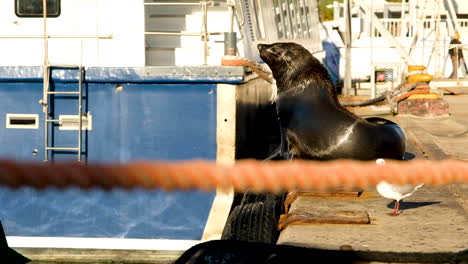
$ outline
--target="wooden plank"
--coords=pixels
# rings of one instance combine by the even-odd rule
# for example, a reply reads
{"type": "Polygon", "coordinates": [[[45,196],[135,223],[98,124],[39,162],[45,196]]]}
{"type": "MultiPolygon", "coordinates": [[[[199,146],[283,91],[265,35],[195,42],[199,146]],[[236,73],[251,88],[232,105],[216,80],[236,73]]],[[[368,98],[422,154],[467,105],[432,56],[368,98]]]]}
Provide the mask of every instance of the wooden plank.
{"type": "Polygon", "coordinates": [[[185,251],[170,251],[148,250],[115,250],[93,249],[76,249],[54,248],[14,248],[20,253],[32,260],[31,264],[77,264],[79,263],[94,264],[98,263],[103,264],[107,263],[136,264],[166,264],[173,263],[185,251]]]}
{"type": "MultiPolygon", "coordinates": [[[[217,86],[217,163],[230,165],[235,163],[236,141],[236,93],[237,85],[219,84],[217,86]]],[[[233,188],[223,189],[218,188],[205,227],[202,237],[202,240],[209,240],[220,239],[231,208],[234,196],[233,188]]]]}
{"type": "Polygon", "coordinates": [[[362,193],[364,191],[360,190],[348,191],[338,189],[336,190],[317,192],[299,192],[295,191],[293,192],[289,192],[286,197],[284,202],[284,206],[285,212],[288,212],[291,205],[298,197],[303,197],[332,198],[355,198],[359,197],[362,193]]]}
{"type": "Polygon", "coordinates": [[[217,162],[224,164],[234,164],[235,160],[236,144],[236,94],[237,86],[228,84],[218,84],[217,87],[217,162]]]}
{"type": "Polygon", "coordinates": [[[362,192],[363,191],[343,191],[338,190],[334,191],[330,191],[326,192],[327,191],[319,192],[299,192],[298,195],[300,197],[333,197],[348,198],[359,197],[362,192]]]}
{"type": "Polygon", "coordinates": [[[233,188],[223,189],[217,188],[216,195],[212,205],[202,237],[203,241],[221,239],[222,233],[224,229],[225,224],[229,215],[232,204],[234,197],[234,193],[233,188]]]}
{"type": "Polygon", "coordinates": [[[370,224],[369,214],[365,211],[316,211],[314,212],[296,212],[289,214],[285,214],[281,215],[279,220],[278,229],[281,230],[285,228],[290,225],[320,224],[370,224]]]}

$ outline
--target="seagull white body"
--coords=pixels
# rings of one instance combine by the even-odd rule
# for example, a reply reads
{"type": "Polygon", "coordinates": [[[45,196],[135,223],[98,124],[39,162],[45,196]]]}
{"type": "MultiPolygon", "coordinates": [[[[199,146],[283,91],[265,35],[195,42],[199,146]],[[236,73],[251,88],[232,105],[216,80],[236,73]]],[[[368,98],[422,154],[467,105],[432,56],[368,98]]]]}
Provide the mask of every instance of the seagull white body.
{"type": "MultiPolygon", "coordinates": [[[[376,186],[378,193],[382,196],[389,199],[395,200],[395,204],[394,211],[390,215],[394,216],[399,215],[400,211],[399,210],[399,205],[400,201],[412,195],[416,191],[425,184],[421,184],[416,186],[408,184],[401,185],[397,184],[392,184],[385,181],[381,181],[376,186]]],[[[377,158],[376,163],[380,165],[384,165],[386,160],[377,158]]]]}

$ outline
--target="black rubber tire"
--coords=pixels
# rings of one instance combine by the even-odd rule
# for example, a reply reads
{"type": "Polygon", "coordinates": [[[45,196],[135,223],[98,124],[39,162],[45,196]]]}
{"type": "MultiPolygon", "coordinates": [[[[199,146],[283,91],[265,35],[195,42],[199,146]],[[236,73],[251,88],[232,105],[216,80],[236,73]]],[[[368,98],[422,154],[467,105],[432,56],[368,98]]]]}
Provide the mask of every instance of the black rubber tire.
{"type": "Polygon", "coordinates": [[[263,222],[261,236],[262,237],[258,238],[262,240],[258,242],[263,242],[272,244],[276,244],[276,242],[279,236],[279,232],[277,227],[278,225],[279,215],[277,214],[277,210],[278,206],[276,201],[268,201],[264,203],[263,222]]]}
{"type": "Polygon", "coordinates": [[[256,219],[255,214],[256,212],[252,210],[252,208],[254,204],[250,203],[243,206],[240,215],[240,219],[238,224],[237,225],[238,229],[237,230],[237,240],[244,241],[253,241],[249,239],[251,239],[252,235],[251,233],[255,232],[254,228],[253,227],[256,223],[254,220],[256,219]]]}
{"type": "Polygon", "coordinates": [[[263,202],[266,198],[266,194],[264,193],[256,193],[248,191],[249,192],[245,192],[240,203],[244,205],[258,202],[263,202]]]}
{"type": "Polygon", "coordinates": [[[259,202],[237,205],[232,211],[227,221],[221,240],[232,240],[254,242],[260,242],[272,244],[275,244],[278,236],[277,225],[278,221],[277,208],[277,201],[268,201],[264,202],[259,202]]]}
{"type": "Polygon", "coordinates": [[[237,233],[236,227],[240,214],[242,207],[243,206],[238,205],[231,211],[225,225],[221,239],[224,240],[238,240],[236,235],[237,233]]]}
{"type": "Polygon", "coordinates": [[[248,234],[248,237],[249,241],[257,242],[262,241],[263,230],[256,228],[255,227],[255,226],[262,227],[264,224],[264,206],[262,202],[258,202],[251,205],[252,206],[251,211],[252,212],[251,223],[252,226],[249,227],[250,231],[248,234]]]}
{"type": "Polygon", "coordinates": [[[273,201],[271,200],[281,202],[283,199],[284,195],[283,193],[277,194],[272,192],[268,192],[256,193],[248,191],[244,193],[240,202],[240,204],[246,204],[260,202],[273,201]]]}

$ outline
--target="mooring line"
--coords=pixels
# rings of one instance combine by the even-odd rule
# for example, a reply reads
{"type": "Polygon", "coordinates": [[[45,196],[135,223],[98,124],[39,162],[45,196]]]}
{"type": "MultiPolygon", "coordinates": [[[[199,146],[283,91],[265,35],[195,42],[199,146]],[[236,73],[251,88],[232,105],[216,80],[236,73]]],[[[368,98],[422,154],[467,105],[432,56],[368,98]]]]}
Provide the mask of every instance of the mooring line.
{"type": "Polygon", "coordinates": [[[444,185],[454,183],[468,183],[468,162],[457,160],[431,161],[424,160],[404,161],[388,161],[384,166],[376,165],[374,161],[365,162],[361,161],[341,160],[323,162],[298,160],[294,161],[281,161],[261,162],[254,160],[240,160],[230,166],[217,164],[213,161],[201,160],[172,162],[158,161],[153,162],[143,161],[120,164],[87,164],[74,162],[37,163],[0,160],[0,185],[16,188],[27,186],[39,189],[50,187],[60,188],[77,187],[85,189],[96,188],[108,190],[114,188],[132,189],[136,188],[174,190],[174,189],[187,190],[195,189],[208,190],[231,187],[239,191],[253,190],[258,192],[265,191],[279,192],[286,190],[323,190],[335,188],[344,188],[349,189],[371,187],[383,180],[391,183],[404,184],[411,184],[444,185]]]}

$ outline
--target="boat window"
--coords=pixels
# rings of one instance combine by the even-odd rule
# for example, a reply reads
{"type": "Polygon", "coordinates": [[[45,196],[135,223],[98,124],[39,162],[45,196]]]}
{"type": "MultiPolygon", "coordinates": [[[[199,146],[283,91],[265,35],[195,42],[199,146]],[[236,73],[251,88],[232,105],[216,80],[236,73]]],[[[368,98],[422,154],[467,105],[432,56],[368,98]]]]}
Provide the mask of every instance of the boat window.
{"type": "MultiPolygon", "coordinates": [[[[15,12],[18,17],[43,17],[43,0],[15,0],[15,12]]],[[[47,17],[58,17],[61,12],[61,0],[47,0],[47,17]]]]}

